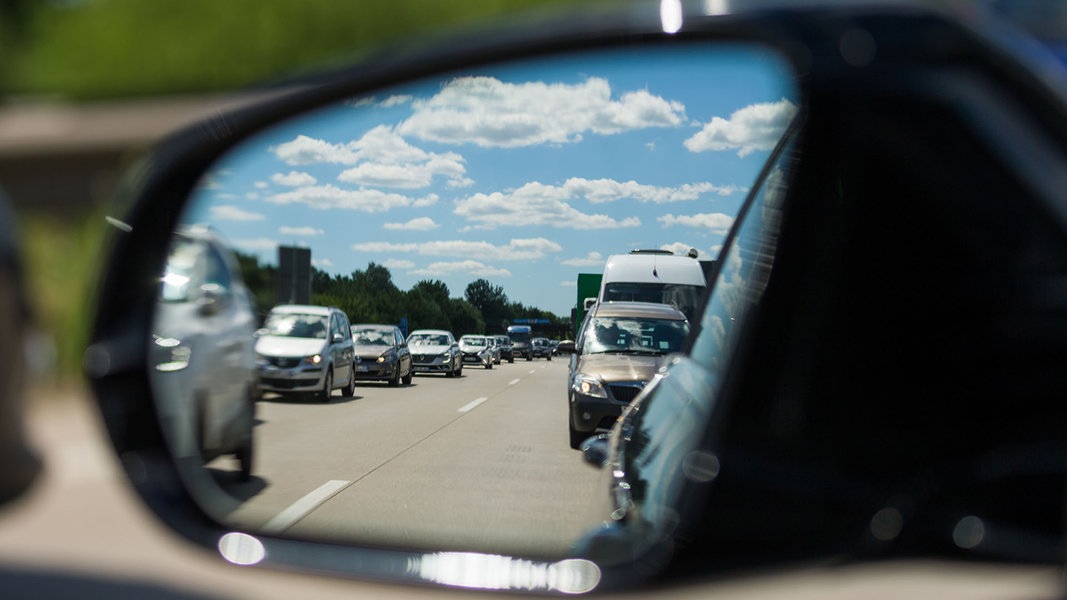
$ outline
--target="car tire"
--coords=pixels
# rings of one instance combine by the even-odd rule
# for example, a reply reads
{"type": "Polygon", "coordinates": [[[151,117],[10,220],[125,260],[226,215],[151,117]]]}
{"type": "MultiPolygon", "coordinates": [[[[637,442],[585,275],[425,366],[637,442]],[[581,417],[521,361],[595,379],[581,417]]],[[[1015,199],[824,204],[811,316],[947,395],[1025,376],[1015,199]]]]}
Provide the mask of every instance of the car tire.
{"type": "Polygon", "coordinates": [[[508,362],[509,364],[513,364],[514,362],[514,357],[512,356],[508,358],[508,362]]]}
{"type": "Polygon", "coordinates": [[[323,388],[318,394],[318,400],[323,403],[328,403],[332,395],[333,379],[333,370],[331,365],[326,370],[323,388]]]}
{"type": "Polygon", "coordinates": [[[455,373],[455,377],[460,377],[462,374],[463,369],[463,365],[461,361],[455,373]]]}
{"type": "Polygon", "coordinates": [[[355,374],[355,368],[354,363],[350,368],[349,382],[345,386],[342,391],[345,397],[353,397],[355,394],[356,381],[355,374]]]}
{"type": "Polygon", "coordinates": [[[408,386],[406,385],[411,385],[413,378],[413,372],[412,367],[409,366],[409,370],[408,370],[407,374],[402,377],[402,381],[403,385],[408,386]]]}
{"type": "Polygon", "coordinates": [[[491,359],[487,361],[485,365],[485,369],[490,370],[493,368],[493,363],[492,359],[491,359]]]}
{"type": "Polygon", "coordinates": [[[401,379],[400,368],[399,362],[395,367],[392,376],[389,378],[388,383],[390,387],[399,387],[401,379]]]}
{"type": "Polygon", "coordinates": [[[546,360],[551,361],[552,359],[551,355],[549,355],[545,357],[548,359],[546,360]]]}

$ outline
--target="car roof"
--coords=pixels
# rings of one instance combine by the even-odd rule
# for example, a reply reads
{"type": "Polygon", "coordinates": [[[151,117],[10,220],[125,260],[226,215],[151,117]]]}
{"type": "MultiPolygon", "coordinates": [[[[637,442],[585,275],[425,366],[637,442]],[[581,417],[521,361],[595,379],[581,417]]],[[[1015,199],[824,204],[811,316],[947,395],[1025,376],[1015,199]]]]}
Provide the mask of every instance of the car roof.
{"type": "Polygon", "coordinates": [[[610,301],[598,303],[593,309],[593,317],[637,317],[676,320],[686,320],[685,315],[678,309],[670,305],[658,303],[627,301],[610,301]]]}
{"type": "Polygon", "coordinates": [[[335,308],[315,305],[304,305],[294,304],[292,305],[278,305],[271,309],[271,313],[303,314],[329,315],[332,311],[339,310],[335,308]]]}
{"type": "Polygon", "coordinates": [[[350,326],[353,329],[381,329],[394,330],[399,327],[395,325],[383,324],[354,324],[350,326]]]}

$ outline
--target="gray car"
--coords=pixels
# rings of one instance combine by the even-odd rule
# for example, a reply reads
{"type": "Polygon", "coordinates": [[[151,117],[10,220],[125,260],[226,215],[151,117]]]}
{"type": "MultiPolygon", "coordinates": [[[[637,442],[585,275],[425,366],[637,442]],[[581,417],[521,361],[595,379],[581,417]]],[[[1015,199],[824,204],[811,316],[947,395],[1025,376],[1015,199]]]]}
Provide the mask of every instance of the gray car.
{"type": "Polygon", "coordinates": [[[257,377],[253,345],[256,320],[250,294],[243,282],[236,258],[218,235],[206,228],[184,228],[173,235],[165,271],[161,281],[154,322],[151,379],[164,431],[175,455],[198,464],[226,455],[232,455],[238,460],[241,479],[248,480],[252,470],[257,377]]]}
{"type": "Polygon", "coordinates": [[[340,387],[344,396],[353,396],[355,387],[354,348],[348,316],[336,307],[304,305],[279,305],[272,309],[258,335],[256,346],[261,391],[282,394],[309,394],[323,402],[328,402],[334,390],[340,387]]]}
{"type": "Polygon", "coordinates": [[[352,339],[355,345],[355,380],[383,380],[395,387],[401,384],[408,385],[412,382],[413,368],[411,355],[404,335],[399,326],[380,324],[357,324],[351,326],[352,339]]]}
{"type": "Polygon", "coordinates": [[[689,330],[688,320],[680,310],[665,304],[638,302],[603,302],[597,304],[583,323],[575,353],[570,358],[568,394],[570,447],[577,449],[586,438],[610,429],[626,405],[630,403],[659,370],[668,354],[680,351],[689,330]]]}

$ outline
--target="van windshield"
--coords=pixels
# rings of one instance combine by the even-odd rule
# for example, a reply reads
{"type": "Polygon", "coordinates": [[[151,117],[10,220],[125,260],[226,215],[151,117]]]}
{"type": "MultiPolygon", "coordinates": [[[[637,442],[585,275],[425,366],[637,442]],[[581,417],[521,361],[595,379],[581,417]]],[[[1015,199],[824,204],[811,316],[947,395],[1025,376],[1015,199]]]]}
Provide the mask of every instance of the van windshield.
{"type": "Polygon", "coordinates": [[[705,288],[704,286],[685,284],[677,284],[650,282],[609,282],[604,285],[603,296],[603,301],[636,301],[668,304],[677,308],[692,321],[694,314],[705,288]]]}

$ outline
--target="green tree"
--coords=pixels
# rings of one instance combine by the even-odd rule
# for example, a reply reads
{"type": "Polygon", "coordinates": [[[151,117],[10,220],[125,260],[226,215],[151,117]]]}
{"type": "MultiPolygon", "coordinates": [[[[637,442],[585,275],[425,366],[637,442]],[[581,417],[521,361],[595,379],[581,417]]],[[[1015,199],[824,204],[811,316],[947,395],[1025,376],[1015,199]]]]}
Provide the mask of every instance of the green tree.
{"type": "Polygon", "coordinates": [[[464,298],[480,312],[485,323],[491,330],[496,331],[501,327],[501,322],[509,317],[508,304],[508,298],[502,286],[495,285],[484,279],[478,279],[467,285],[464,298]]]}
{"type": "Polygon", "coordinates": [[[458,337],[464,334],[478,334],[485,333],[485,321],[478,309],[466,300],[454,298],[449,300],[449,315],[453,333],[458,337]]]}

